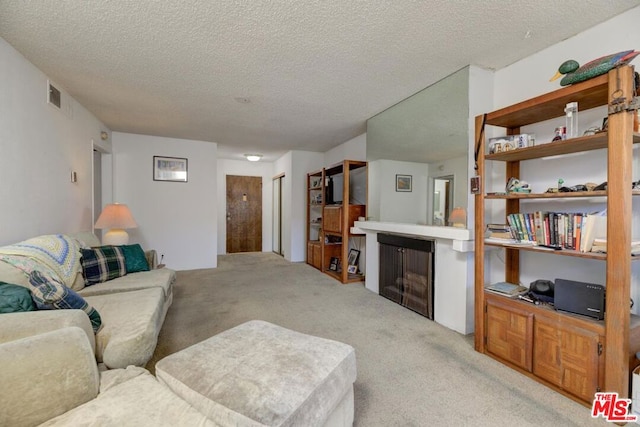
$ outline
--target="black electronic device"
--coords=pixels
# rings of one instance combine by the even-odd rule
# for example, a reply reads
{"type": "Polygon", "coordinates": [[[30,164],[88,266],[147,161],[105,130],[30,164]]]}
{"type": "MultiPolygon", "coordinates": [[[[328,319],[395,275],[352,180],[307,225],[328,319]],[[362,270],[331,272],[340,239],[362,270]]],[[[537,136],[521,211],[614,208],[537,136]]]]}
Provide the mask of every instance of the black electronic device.
{"type": "Polygon", "coordinates": [[[605,287],[601,285],[571,280],[556,278],[554,286],[554,309],[588,316],[600,320],[604,319],[605,309],[605,287]]]}
{"type": "Polygon", "coordinates": [[[554,285],[553,281],[541,279],[535,281],[530,283],[529,290],[537,300],[548,303],[554,303],[554,285]]]}

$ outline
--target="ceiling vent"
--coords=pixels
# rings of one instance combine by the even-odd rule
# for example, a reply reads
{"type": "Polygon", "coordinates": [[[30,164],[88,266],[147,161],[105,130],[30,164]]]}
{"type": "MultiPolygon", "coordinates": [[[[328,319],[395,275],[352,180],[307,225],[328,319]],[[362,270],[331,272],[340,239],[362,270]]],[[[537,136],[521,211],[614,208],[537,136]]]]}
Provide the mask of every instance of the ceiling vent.
{"type": "Polygon", "coordinates": [[[57,107],[59,110],[61,107],[61,94],[60,90],[55,87],[50,81],[47,81],[48,88],[47,91],[47,102],[53,106],[57,107]]]}

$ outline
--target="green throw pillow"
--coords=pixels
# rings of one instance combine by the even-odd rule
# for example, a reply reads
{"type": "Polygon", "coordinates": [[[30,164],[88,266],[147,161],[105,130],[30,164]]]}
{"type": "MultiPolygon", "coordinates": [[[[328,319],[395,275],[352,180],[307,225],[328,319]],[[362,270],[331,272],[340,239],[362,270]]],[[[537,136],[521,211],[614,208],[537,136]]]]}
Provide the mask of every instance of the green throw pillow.
{"type": "Polygon", "coordinates": [[[142,248],[139,244],[133,244],[129,245],[123,245],[119,246],[123,253],[125,260],[126,270],[127,274],[137,272],[150,270],[145,254],[142,248]]]}
{"type": "Polygon", "coordinates": [[[4,282],[0,282],[0,313],[7,313],[29,311],[33,311],[37,309],[32,299],[30,291],[24,287],[4,282]]]}

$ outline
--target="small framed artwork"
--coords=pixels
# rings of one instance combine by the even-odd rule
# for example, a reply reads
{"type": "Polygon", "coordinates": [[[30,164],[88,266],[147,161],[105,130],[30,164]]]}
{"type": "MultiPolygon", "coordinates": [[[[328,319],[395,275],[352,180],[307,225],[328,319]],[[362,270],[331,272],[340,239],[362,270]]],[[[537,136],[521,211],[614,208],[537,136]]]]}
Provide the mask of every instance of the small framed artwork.
{"type": "Polygon", "coordinates": [[[355,249],[350,249],[348,259],[348,266],[357,266],[358,259],[360,252],[359,250],[355,249]]]}
{"type": "Polygon", "coordinates": [[[412,190],[412,175],[404,175],[396,174],[396,192],[411,192],[412,190]]]}
{"type": "Polygon", "coordinates": [[[184,158],[153,156],[153,181],[159,181],[188,182],[188,159],[184,158]]]}
{"type": "Polygon", "coordinates": [[[338,269],[339,259],[336,257],[331,257],[330,261],[329,270],[333,271],[337,271],[338,269]]]}
{"type": "Polygon", "coordinates": [[[348,273],[352,274],[356,274],[357,272],[357,266],[353,265],[349,265],[348,268],[348,273]]]}

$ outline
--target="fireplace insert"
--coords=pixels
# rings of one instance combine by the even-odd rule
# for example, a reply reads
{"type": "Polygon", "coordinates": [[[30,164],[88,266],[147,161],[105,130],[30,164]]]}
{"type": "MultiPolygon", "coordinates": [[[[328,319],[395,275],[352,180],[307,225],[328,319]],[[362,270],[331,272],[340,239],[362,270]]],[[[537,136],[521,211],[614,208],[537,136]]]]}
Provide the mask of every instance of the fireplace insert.
{"type": "Polygon", "coordinates": [[[430,319],[434,319],[434,294],[433,287],[435,242],[431,240],[416,239],[403,236],[378,233],[378,241],[380,250],[379,265],[379,294],[430,319]]]}

